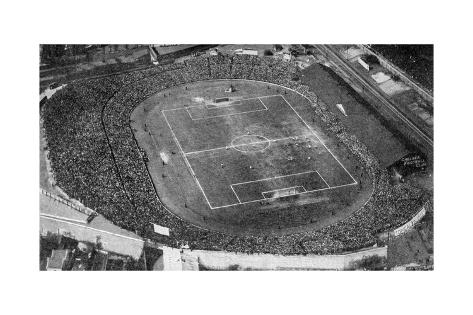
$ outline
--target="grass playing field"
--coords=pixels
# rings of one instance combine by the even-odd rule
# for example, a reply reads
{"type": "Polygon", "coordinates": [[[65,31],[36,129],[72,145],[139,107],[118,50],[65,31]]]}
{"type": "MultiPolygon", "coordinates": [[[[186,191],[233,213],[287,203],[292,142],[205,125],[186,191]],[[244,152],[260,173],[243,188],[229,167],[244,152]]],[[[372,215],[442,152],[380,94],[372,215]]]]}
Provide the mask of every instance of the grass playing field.
{"type": "Polygon", "coordinates": [[[360,207],[369,199],[372,189],[371,184],[356,160],[335,138],[326,133],[320,120],[314,113],[308,100],[291,90],[261,82],[239,80],[199,82],[173,88],[154,95],[138,106],[132,114],[132,126],[139,144],[147,153],[150,160],[148,167],[160,199],[174,214],[196,225],[237,234],[291,233],[296,231],[319,228],[345,217],[360,207]],[[231,84],[236,88],[236,92],[228,93],[224,92],[231,84]],[[216,102],[216,98],[228,98],[228,101],[216,102]]]}

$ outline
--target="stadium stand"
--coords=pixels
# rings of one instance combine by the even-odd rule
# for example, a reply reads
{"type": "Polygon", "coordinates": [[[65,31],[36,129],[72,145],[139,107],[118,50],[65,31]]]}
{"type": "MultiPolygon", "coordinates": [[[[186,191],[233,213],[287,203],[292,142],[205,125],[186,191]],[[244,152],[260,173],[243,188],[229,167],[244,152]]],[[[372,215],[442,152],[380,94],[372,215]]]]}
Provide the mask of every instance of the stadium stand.
{"type": "Polygon", "coordinates": [[[422,190],[405,183],[394,186],[390,185],[388,172],[381,168],[375,156],[353,135],[349,134],[341,123],[309,89],[293,79],[299,72],[295,64],[268,57],[221,54],[217,56],[202,56],[190,59],[182,64],[173,64],[95,79],[77,81],[58,92],[42,106],[41,110],[51,163],[57,184],[71,197],[79,200],[86,206],[95,210],[119,226],[145,235],[151,221],[170,228],[170,236],[160,240],[171,246],[186,243],[192,249],[221,250],[250,253],[299,254],[315,253],[324,254],[345,252],[376,245],[378,233],[399,226],[408,221],[429,198],[422,190]],[[263,81],[277,84],[293,89],[308,98],[313,104],[313,110],[321,117],[327,130],[335,135],[362,163],[374,185],[372,197],[363,207],[347,218],[319,230],[287,235],[237,236],[198,228],[174,216],[163,205],[157,196],[129,124],[130,115],[135,107],[151,95],[174,86],[196,81],[233,78],[263,81]]]}

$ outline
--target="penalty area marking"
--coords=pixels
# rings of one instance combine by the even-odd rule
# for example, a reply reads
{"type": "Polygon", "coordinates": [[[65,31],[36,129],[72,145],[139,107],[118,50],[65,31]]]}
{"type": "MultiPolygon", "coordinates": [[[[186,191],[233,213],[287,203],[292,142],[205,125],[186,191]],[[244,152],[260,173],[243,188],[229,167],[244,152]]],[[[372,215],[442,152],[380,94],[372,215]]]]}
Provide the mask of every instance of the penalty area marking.
{"type": "MultiPolygon", "coordinates": [[[[202,187],[194,171],[187,158],[187,155],[216,150],[227,149],[229,146],[205,150],[189,152],[184,152],[169,122],[165,113],[167,111],[173,111],[185,109],[192,120],[210,119],[210,118],[234,115],[262,111],[267,111],[268,109],[261,98],[266,98],[280,96],[309,130],[340,165],[348,174],[354,182],[350,183],[331,187],[319,173],[318,171],[310,171],[271,178],[270,179],[274,179],[282,177],[298,175],[306,173],[316,172],[327,186],[326,188],[317,189],[308,191],[304,188],[305,191],[294,195],[300,195],[320,191],[339,188],[358,184],[351,174],[323,142],[316,133],[305,121],[286,99],[280,94],[272,95],[243,99],[244,100],[258,99],[266,109],[225,115],[220,115],[207,118],[193,119],[188,110],[188,108],[197,107],[201,107],[204,105],[194,106],[189,106],[181,108],[162,110],[161,111],[176,143],[184,159],[185,163],[194,179],[201,191],[210,209],[216,209],[245,204],[267,200],[272,200],[280,198],[278,197],[266,198],[241,202],[238,195],[234,190],[233,185],[236,185],[265,180],[269,179],[261,179],[260,180],[231,184],[230,186],[238,201],[237,203],[214,207],[210,203],[205,192],[202,187]]],[[[269,142],[287,139],[297,139],[297,136],[283,138],[270,140],[269,142]]],[[[261,141],[261,143],[268,142],[266,141],[261,141]]],[[[249,144],[241,144],[245,146],[249,144]]]]}
{"type": "MultiPolygon", "coordinates": [[[[263,195],[266,193],[285,190],[297,187],[302,187],[305,191],[297,193],[291,195],[297,195],[307,193],[324,190],[328,189],[344,187],[345,186],[353,185],[356,183],[351,183],[349,184],[331,187],[320,174],[316,169],[312,171],[308,171],[297,173],[277,176],[266,178],[250,181],[235,183],[230,185],[231,188],[236,197],[239,202],[238,204],[243,204],[265,200],[272,200],[280,197],[275,197],[267,198],[263,195]],[[310,173],[316,173],[320,177],[327,187],[320,189],[310,190],[308,191],[305,187],[300,185],[284,188],[261,192],[263,199],[252,200],[244,202],[241,201],[233,186],[249,184],[255,182],[268,181],[292,176],[296,176],[310,173]]],[[[218,208],[226,207],[232,205],[227,205],[219,207],[218,208]]],[[[235,205],[237,204],[232,204],[235,205]]]]}
{"type": "Polygon", "coordinates": [[[187,112],[191,120],[195,121],[202,120],[206,120],[221,117],[225,117],[239,115],[256,112],[266,111],[268,110],[267,108],[265,109],[255,110],[229,114],[219,115],[212,116],[200,118],[193,118],[188,109],[186,109],[187,112]]]}
{"type": "Polygon", "coordinates": [[[338,159],[330,150],[319,137],[315,131],[311,128],[299,114],[292,106],[284,97],[283,95],[278,95],[281,96],[286,103],[286,104],[290,106],[290,107],[299,118],[304,124],[316,137],[319,141],[332,156],[342,167],[348,174],[351,178],[353,180],[354,184],[357,184],[357,182],[353,176],[351,174],[345,167],[338,159]]]}
{"type": "Polygon", "coordinates": [[[312,171],[308,171],[297,173],[277,176],[266,178],[250,181],[242,182],[231,184],[232,186],[247,184],[257,182],[270,180],[294,176],[311,173],[319,173],[315,170],[310,170],[312,171]]]}
{"type": "MultiPolygon", "coordinates": [[[[241,104],[234,104],[218,107],[210,108],[206,107],[208,111],[215,109],[224,108],[235,108],[233,107],[244,105],[243,101],[249,100],[258,99],[262,105],[263,105],[264,109],[254,110],[245,111],[236,113],[217,115],[207,117],[199,118],[194,118],[189,110],[189,108],[200,108],[205,107],[208,105],[192,106],[188,106],[184,108],[186,111],[191,120],[195,121],[211,119],[219,117],[226,117],[230,116],[239,115],[256,112],[267,111],[268,109],[266,105],[264,103],[260,98],[261,97],[254,97],[256,98],[251,98],[239,100],[241,104]]],[[[273,95],[271,96],[265,96],[268,97],[276,96],[278,95],[273,95]]]]}
{"type": "MultiPolygon", "coordinates": [[[[239,101],[243,101],[250,100],[259,99],[265,108],[267,108],[263,102],[260,100],[263,98],[268,98],[272,97],[281,96],[280,94],[273,94],[275,95],[270,95],[254,97],[250,98],[242,99],[238,99],[239,101]]],[[[165,109],[161,111],[173,111],[182,110],[190,108],[199,108],[207,106],[205,105],[190,105],[192,106],[178,107],[179,108],[165,109]]],[[[244,104],[242,103],[243,104],[238,104],[226,106],[221,106],[223,107],[236,106],[240,106],[244,104]]],[[[215,109],[220,107],[216,107],[214,108],[209,108],[209,110],[215,109]]]]}
{"type": "MultiPolygon", "coordinates": [[[[281,197],[273,197],[271,198],[266,198],[236,203],[220,206],[215,207],[211,207],[212,210],[234,206],[245,204],[249,204],[251,203],[264,201],[273,200],[279,199],[281,197]]],[[[307,191],[298,193],[297,195],[301,195],[311,193],[328,190],[357,185],[357,183],[348,183],[350,184],[346,184],[324,188],[312,190],[307,191]]]]}

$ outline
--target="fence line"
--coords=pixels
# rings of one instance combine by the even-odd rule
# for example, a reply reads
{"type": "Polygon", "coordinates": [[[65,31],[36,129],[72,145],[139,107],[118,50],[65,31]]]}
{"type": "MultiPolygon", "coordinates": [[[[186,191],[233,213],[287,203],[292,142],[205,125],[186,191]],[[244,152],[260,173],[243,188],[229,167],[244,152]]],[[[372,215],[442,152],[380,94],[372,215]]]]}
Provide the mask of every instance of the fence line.
{"type": "Polygon", "coordinates": [[[389,231],[382,233],[378,236],[380,240],[385,240],[389,238],[387,237],[397,237],[406,233],[412,230],[413,227],[426,215],[428,204],[428,202],[426,202],[413,218],[412,217],[409,221],[397,228],[391,231],[389,231]]]}
{"type": "Polygon", "coordinates": [[[382,259],[387,259],[387,246],[381,246],[379,247],[370,247],[347,253],[340,254],[324,255],[309,254],[307,255],[280,255],[259,253],[251,254],[221,251],[199,250],[183,250],[187,255],[195,258],[203,267],[215,270],[228,270],[235,267],[241,270],[250,269],[259,270],[341,270],[352,269],[356,263],[361,261],[369,257],[377,256],[382,259]]]}
{"type": "Polygon", "coordinates": [[[85,214],[88,215],[96,214],[96,211],[93,210],[86,207],[81,207],[74,203],[56,195],[49,192],[41,188],[40,187],[40,192],[50,198],[65,205],[74,209],[75,210],[85,214]]]}

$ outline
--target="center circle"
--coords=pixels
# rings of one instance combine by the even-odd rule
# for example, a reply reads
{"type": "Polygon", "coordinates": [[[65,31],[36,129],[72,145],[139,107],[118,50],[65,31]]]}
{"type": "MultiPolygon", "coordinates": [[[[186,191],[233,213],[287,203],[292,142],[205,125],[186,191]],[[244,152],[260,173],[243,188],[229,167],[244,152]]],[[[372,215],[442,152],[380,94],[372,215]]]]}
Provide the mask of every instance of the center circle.
{"type": "Polygon", "coordinates": [[[259,135],[242,135],[235,138],[231,141],[231,147],[236,150],[242,152],[262,152],[267,149],[270,145],[270,140],[263,136],[259,135]]]}

